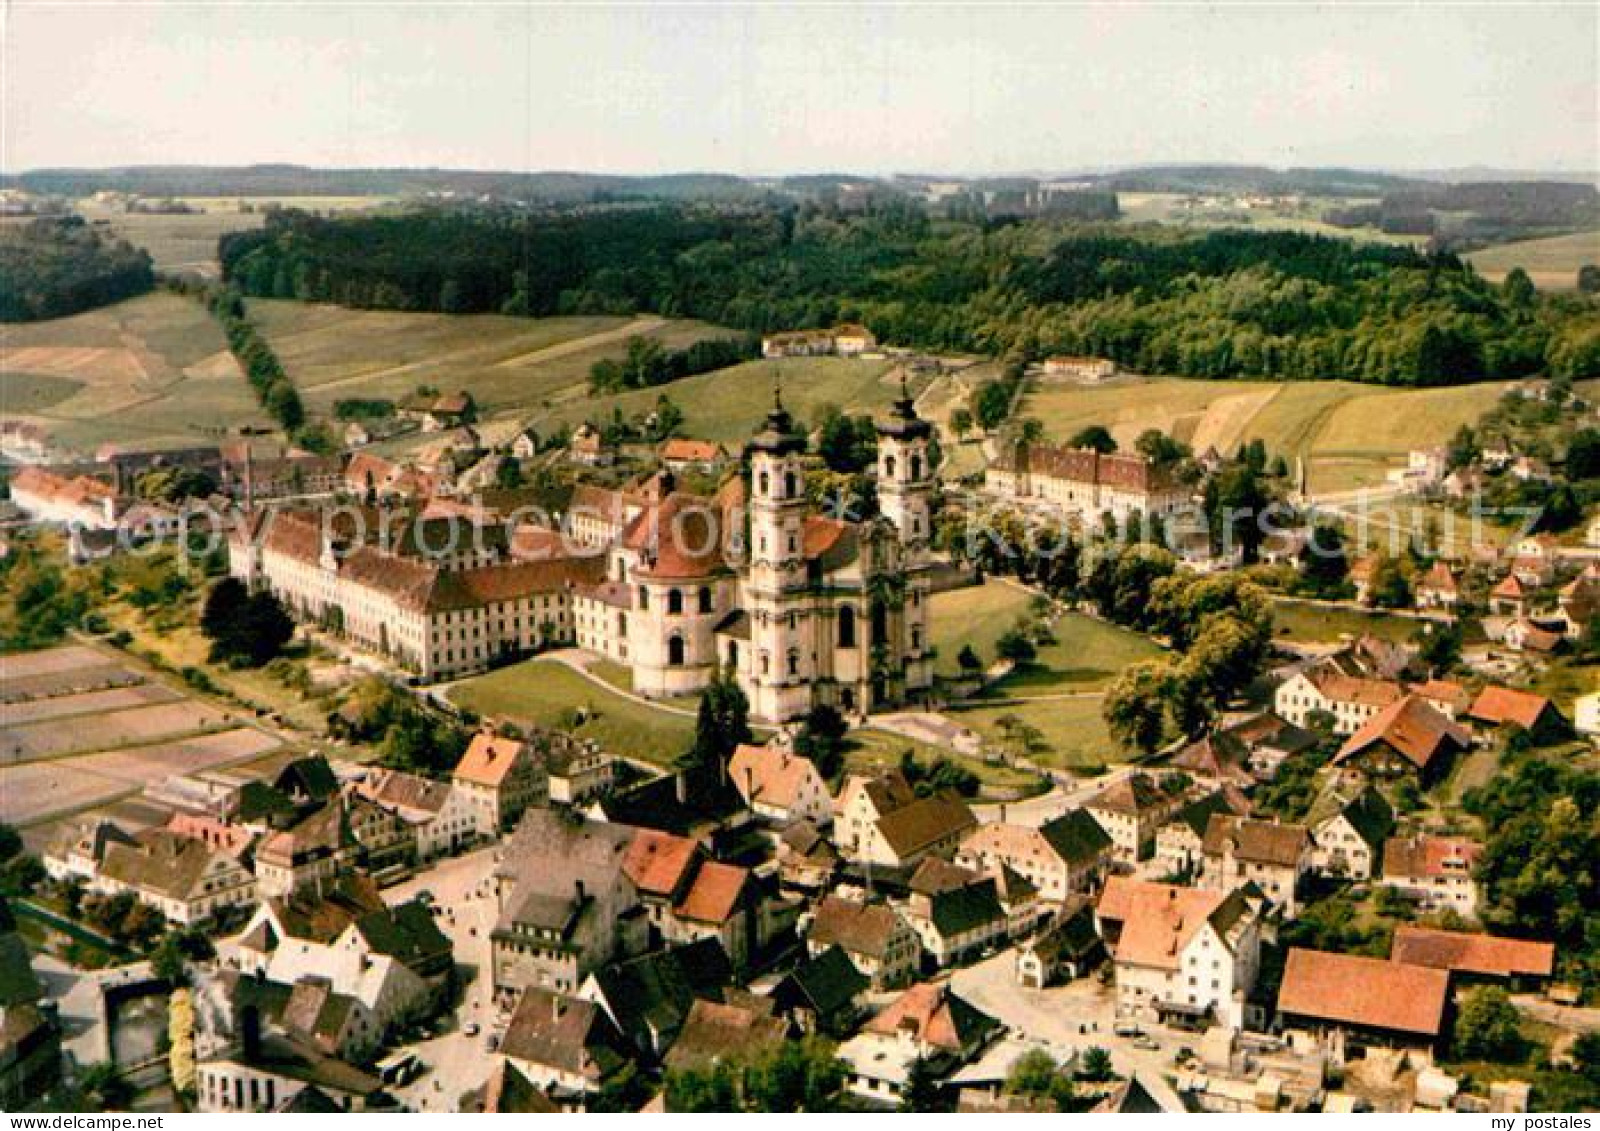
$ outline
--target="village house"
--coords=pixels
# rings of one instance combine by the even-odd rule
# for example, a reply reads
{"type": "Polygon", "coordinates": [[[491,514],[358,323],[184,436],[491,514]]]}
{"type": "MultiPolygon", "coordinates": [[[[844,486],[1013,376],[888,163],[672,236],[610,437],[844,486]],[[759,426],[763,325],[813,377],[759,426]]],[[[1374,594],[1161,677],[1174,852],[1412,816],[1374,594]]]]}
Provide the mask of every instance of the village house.
{"type": "Polygon", "coordinates": [[[746,998],[737,1003],[699,1000],[694,1002],[680,1034],[665,1058],[665,1069],[678,1072],[705,1070],[737,1058],[762,1058],[778,1050],[788,1038],[790,1026],[784,1018],[772,1014],[770,1004],[759,998],[746,998]]]}
{"type": "Polygon", "coordinates": [[[1216,813],[1210,817],[1203,842],[1202,888],[1228,893],[1251,882],[1274,904],[1274,910],[1287,920],[1297,917],[1298,895],[1305,876],[1311,870],[1313,845],[1306,826],[1216,813]]]}
{"type": "Polygon", "coordinates": [[[1330,661],[1320,661],[1286,679],[1274,692],[1274,709],[1276,714],[1298,727],[1307,727],[1313,713],[1319,712],[1332,716],[1334,733],[1343,736],[1353,735],[1382,711],[1402,699],[1403,691],[1399,685],[1387,679],[1376,679],[1346,674],[1330,661]]]}
{"type": "Polygon", "coordinates": [[[784,886],[808,893],[820,892],[828,887],[839,864],[839,854],[828,837],[811,821],[794,821],[781,832],[777,845],[776,858],[780,881],[784,886]]]}
{"type": "Polygon", "coordinates": [[[494,875],[501,915],[491,934],[492,982],[496,994],[508,999],[528,985],[574,993],[592,971],[611,961],[641,953],[647,945],[649,924],[635,887],[622,868],[623,858],[635,835],[632,829],[538,807],[527,811],[506,845],[494,875]]]}
{"type": "Polygon", "coordinates": [[[1073,809],[1036,827],[995,822],[981,824],[963,839],[954,862],[983,874],[994,874],[1007,867],[1030,882],[1043,900],[1060,903],[1076,893],[1088,892],[1107,870],[1113,853],[1113,841],[1096,820],[1084,809],[1073,809]]]}
{"type": "Polygon", "coordinates": [[[1170,877],[1196,878],[1203,865],[1206,832],[1213,815],[1244,816],[1248,813],[1248,803],[1237,791],[1217,789],[1189,801],[1156,831],[1155,857],[1160,873],[1170,877]]]}
{"type": "Polygon", "coordinates": [[[1042,364],[1043,374],[1048,377],[1059,377],[1086,382],[1097,382],[1107,380],[1116,375],[1116,363],[1110,359],[1093,357],[1054,355],[1046,358],[1042,364]]]}
{"type": "Polygon", "coordinates": [[[1151,855],[1157,830],[1183,805],[1186,799],[1182,793],[1166,790],[1147,774],[1140,772],[1126,777],[1093,796],[1084,807],[1112,840],[1114,857],[1117,863],[1131,866],[1151,855]]]}
{"type": "Polygon", "coordinates": [[[1478,889],[1473,873],[1482,851],[1481,844],[1465,838],[1418,835],[1391,839],[1386,842],[1383,853],[1381,882],[1418,901],[1423,911],[1452,910],[1467,919],[1475,918],[1478,906],[1478,889]]]}
{"type": "Polygon", "coordinates": [[[871,332],[859,324],[845,323],[826,330],[799,330],[766,335],[762,341],[762,355],[766,358],[825,356],[855,357],[877,348],[877,339],[871,332]]]}
{"type": "Polygon", "coordinates": [[[1291,723],[1271,711],[1266,711],[1245,718],[1225,728],[1224,733],[1244,746],[1247,769],[1257,781],[1270,781],[1275,777],[1279,766],[1289,758],[1313,749],[1321,740],[1316,733],[1291,723]]]}
{"type": "Polygon", "coordinates": [[[777,1010],[791,1021],[800,1032],[840,1038],[852,1033],[864,1010],[864,998],[871,984],[841,947],[833,946],[813,956],[807,956],[778,982],[770,995],[777,1010]]]}
{"type": "Polygon", "coordinates": [[[518,999],[500,1047],[501,1054],[536,1087],[559,1099],[574,1098],[580,1102],[598,1093],[618,1073],[627,1067],[633,1057],[625,1039],[598,1004],[557,991],[529,986],[518,999]]]}
{"type": "Polygon", "coordinates": [[[898,770],[891,769],[874,776],[852,774],[847,777],[833,805],[833,839],[841,854],[847,858],[855,858],[863,853],[880,818],[890,812],[911,804],[916,800],[916,795],[910,784],[898,770]]]}
{"type": "Polygon", "coordinates": [[[646,1064],[660,1064],[681,1032],[696,1001],[724,1001],[734,983],[734,972],[726,953],[714,938],[659,950],[602,966],[587,977],[576,995],[599,1005],[631,1045],[634,1055],[646,1064]]]}
{"type": "Polygon", "coordinates": [[[1426,783],[1438,780],[1446,770],[1452,758],[1470,747],[1470,736],[1466,730],[1436,710],[1417,694],[1406,694],[1375,715],[1346,740],[1335,757],[1334,764],[1374,778],[1392,778],[1411,774],[1426,783]]]}
{"type": "Polygon", "coordinates": [[[1510,573],[1491,589],[1489,596],[1489,609],[1492,615],[1523,619],[1531,610],[1531,595],[1527,586],[1513,573],[1510,573]]]}
{"type": "Polygon", "coordinates": [[[1547,697],[1534,693],[1498,686],[1488,686],[1483,689],[1467,711],[1467,717],[1481,728],[1492,730],[1509,727],[1521,728],[1536,744],[1544,744],[1562,739],[1571,733],[1567,721],[1547,697]]]}
{"type": "Polygon", "coordinates": [[[476,406],[470,393],[460,391],[450,394],[418,394],[402,400],[396,407],[399,415],[418,424],[424,432],[439,432],[473,423],[476,418],[476,406]]]}
{"type": "Polygon", "coordinates": [[[674,472],[680,474],[693,471],[711,473],[720,468],[728,459],[728,453],[721,445],[710,441],[682,438],[670,438],[661,444],[658,454],[664,465],[674,472]]]}
{"type": "Polygon", "coordinates": [[[573,463],[590,467],[607,467],[614,463],[616,458],[615,446],[606,439],[602,431],[589,422],[583,422],[570,436],[567,446],[567,459],[573,463]]]}
{"type": "Polygon", "coordinates": [[[1071,980],[1083,976],[1104,958],[1104,945],[1097,928],[1091,900],[1085,896],[1075,896],[1066,901],[1053,921],[1037,934],[1019,944],[1017,949],[1016,968],[1018,983],[1026,988],[1041,989],[1064,979],[1071,980]]]}
{"type": "Polygon", "coordinates": [[[1067,515],[1098,524],[1103,514],[1110,513],[1120,525],[1136,513],[1147,520],[1169,518],[1190,505],[1192,491],[1172,477],[1170,470],[1137,455],[1100,453],[1092,449],[1079,449],[1023,441],[1013,445],[985,468],[984,491],[1002,501],[1045,505],[1067,515]]]}
{"type": "Polygon", "coordinates": [[[89,881],[89,889],[111,894],[128,891],[142,902],[158,910],[173,924],[194,925],[213,918],[226,910],[251,904],[256,896],[255,878],[245,863],[232,854],[162,828],[140,831],[129,844],[119,839],[107,841],[97,871],[89,881]]]}
{"type": "Polygon", "coordinates": [[[579,805],[611,789],[616,779],[616,760],[592,741],[580,740],[560,732],[543,735],[535,750],[543,760],[549,801],[556,804],[579,805]]]}
{"type": "Polygon", "coordinates": [[[1449,971],[1457,983],[1501,982],[1516,991],[1526,992],[1543,988],[1554,974],[1556,949],[1553,943],[1490,936],[1486,934],[1403,925],[1396,927],[1389,957],[1395,962],[1449,971]]]}
{"type": "Polygon", "coordinates": [[[0,1109],[10,1112],[25,1110],[53,1091],[60,1078],[62,1029],[53,1003],[46,1003],[46,986],[33,968],[29,947],[17,931],[15,919],[5,902],[0,899],[0,1109]]]}
{"type": "Polygon", "coordinates": [[[1461,601],[1459,586],[1454,573],[1446,562],[1441,560],[1435,562],[1413,587],[1417,607],[1421,609],[1439,609],[1452,612],[1461,601]]]}
{"type": "Polygon", "coordinates": [[[1455,681],[1435,678],[1413,687],[1411,691],[1444,717],[1454,722],[1463,718],[1470,707],[1474,697],[1466,687],[1455,681]]]}
{"type": "MultiPolygon", "coordinates": [[[[543,763],[536,755],[531,743],[483,730],[474,735],[466,751],[452,773],[452,787],[462,794],[475,817],[475,830],[478,835],[491,838],[515,824],[529,807],[539,803],[548,795],[548,784],[543,763]]],[[[568,741],[565,736],[555,736],[551,741],[568,741]]]]}
{"type": "Polygon", "coordinates": [[[1290,948],[1277,1003],[1281,1024],[1293,1047],[1304,1053],[1318,1053],[1333,1064],[1343,1064],[1368,1048],[1403,1050],[1429,1062],[1445,1029],[1450,977],[1446,971],[1375,958],[1296,948],[1290,948]]]}
{"type": "Polygon", "coordinates": [[[1209,1019],[1235,1030],[1245,1024],[1245,1006],[1259,970],[1261,918],[1259,904],[1240,889],[1227,893],[1147,882],[1120,876],[1109,878],[1099,898],[1095,912],[1114,965],[1118,1016],[1202,1025],[1209,1019]]]}
{"type": "Polygon", "coordinates": [[[1168,764],[1172,769],[1182,771],[1198,784],[1206,786],[1230,785],[1240,788],[1249,788],[1255,784],[1255,776],[1248,765],[1249,753],[1245,743],[1231,729],[1217,728],[1188,743],[1173,756],[1168,764]]]}
{"type": "Polygon", "coordinates": [[[1306,819],[1311,831],[1314,870],[1323,875],[1368,881],[1378,874],[1382,850],[1394,827],[1394,813],[1389,804],[1374,787],[1366,785],[1357,790],[1327,789],[1317,797],[1306,819]]]}
{"type": "Polygon", "coordinates": [[[266,835],[255,851],[255,872],[258,894],[262,897],[289,896],[336,878],[351,869],[360,856],[361,850],[347,819],[345,806],[335,799],[316,805],[293,822],[266,835]]]}
{"type": "Polygon", "coordinates": [[[959,996],[944,982],[924,982],[910,987],[868,1022],[859,1034],[839,1047],[838,1054],[848,1070],[847,1089],[868,1100],[897,1103],[912,1065],[919,1061],[929,1064],[937,1076],[946,1076],[981,1053],[986,1046],[1004,1032],[1004,1025],[959,996]]]}
{"type": "Polygon", "coordinates": [[[225,971],[219,981],[231,995],[233,1028],[237,1030],[244,1010],[254,1010],[261,1019],[289,1038],[324,1055],[349,1061],[364,1060],[380,1049],[386,1033],[361,1000],[336,991],[330,978],[308,974],[292,985],[272,981],[260,975],[243,977],[236,971],[225,971]]]}
{"type": "Polygon", "coordinates": [[[116,527],[117,498],[114,487],[101,479],[86,475],[63,475],[39,466],[25,466],[10,477],[9,496],[12,503],[36,522],[94,530],[110,530],[116,527]]]}
{"type": "Polygon", "coordinates": [[[396,770],[376,769],[362,778],[354,787],[358,796],[392,814],[409,828],[418,859],[426,861],[457,853],[473,843],[482,835],[482,810],[468,792],[450,783],[440,782],[396,770]]]}
{"type": "Polygon", "coordinates": [[[378,1035],[433,1013],[452,991],[454,975],[452,943],[438,928],[428,907],[414,901],[387,908],[369,880],[351,878],[323,889],[322,893],[270,899],[259,906],[238,936],[217,943],[222,965],[249,976],[292,987],[307,979],[326,979],[331,991],[358,1003],[378,1035]]]}
{"type": "Polygon", "coordinates": [[[728,779],[756,816],[780,823],[803,820],[821,827],[832,822],[832,801],[826,783],[810,760],[795,753],[785,745],[758,746],[740,745],[735,749],[728,766],[728,779]]]}
{"type": "Polygon", "coordinates": [[[633,884],[656,937],[671,944],[715,937],[737,969],[743,969],[757,940],[753,937],[754,891],[747,869],[711,860],[694,840],[653,829],[639,829],[622,857],[622,872],[633,884]]]}
{"type": "Polygon", "coordinates": [[[202,1113],[262,1113],[299,1110],[309,1101],[311,1112],[325,1106],[335,1112],[358,1112],[383,1107],[386,1097],[380,1079],[336,1057],[326,1056],[303,1042],[276,1034],[246,1036],[242,1041],[201,1056],[196,1066],[195,1107],[202,1113]]]}
{"type": "Polygon", "coordinates": [[[809,955],[816,956],[835,945],[841,948],[860,972],[870,981],[875,991],[903,985],[915,976],[920,962],[920,937],[893,908],[883,904],[865,904],[830,894],[818,904],[804,936],[809,955]]]}
{"type": "Polygon", "coordinates": [[[903,907],[903,917],[920,938],[923,948],[939,968],[967,960],[1008,936],[1009,916],[999,897],[996,879],[931,857],[924,861],[911,881],[910,894],[903,907]]]}

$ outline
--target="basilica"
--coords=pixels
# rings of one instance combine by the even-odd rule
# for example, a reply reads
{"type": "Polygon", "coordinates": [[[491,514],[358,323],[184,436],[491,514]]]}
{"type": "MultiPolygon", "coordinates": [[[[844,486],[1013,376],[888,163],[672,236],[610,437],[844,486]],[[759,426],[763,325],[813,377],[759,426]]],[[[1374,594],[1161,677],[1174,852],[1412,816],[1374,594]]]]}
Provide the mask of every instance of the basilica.
{"type": "Polygon", "coordinates": [[[576,643],[631,668],[634,692],[649,697],[692,696],[721,670],[732,673],[749,698],[752,716],[771,722],[792,721],[817,704],[830,704],[850,716],[913,699],[933,686],[933,656],[928,627],[933,478],[930,423],[919,419],[907,394],[877,426],[878,518],[857,522],[818,514],[805,493],[806,438],[775,392],[773,409],[747,446],[748,479],[732,478],[712,498],[681,493],[663,472],[642,493],[619,500],[594,497],[587,501],[612,519],[574,516],[570,529],[586,530],[609,546],[604,580],[576,587],[572,602],[576,643]]]}

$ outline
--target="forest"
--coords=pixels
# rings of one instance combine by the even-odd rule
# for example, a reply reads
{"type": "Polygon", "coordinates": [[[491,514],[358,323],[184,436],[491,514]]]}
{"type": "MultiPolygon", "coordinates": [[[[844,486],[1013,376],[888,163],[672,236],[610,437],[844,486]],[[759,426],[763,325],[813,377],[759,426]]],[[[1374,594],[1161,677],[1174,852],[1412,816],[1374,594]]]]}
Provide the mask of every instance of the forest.
{"type": "Polygon", "coordinates": [[[155,280],[149,254],[106,236],[77,217],[51,218],[0,227],[0,322],[22,322],[59,317],[115,302],[150,290],[155,280]]]}
{"type": "Polygon", "coordinates": [[[262,230],[225,236],[219,249],[226,277],[248,295],[290,297],[366,308],[526,314],[649,312],[702,319],[754,333],[862,321],[885,343],[1029,358],[1060,352],[1104,355],[1135,371],[1199,377],[1341,378],[1390,385],[1439,385],[1550,372],[1577,378],[1600,376],[1600,307],[1589,297],[1541,295],[1520,271],[1492,285],[1454,255],[1290,232],[1190,231],[1158,226],[1110,226],[1042,218],[1008,221],[935,221],[909,201],[885,200],[848,212],[818,204],[640,205],[520,212],[439,209],[326,219],[291,211],[274,213],[262,230]]]}

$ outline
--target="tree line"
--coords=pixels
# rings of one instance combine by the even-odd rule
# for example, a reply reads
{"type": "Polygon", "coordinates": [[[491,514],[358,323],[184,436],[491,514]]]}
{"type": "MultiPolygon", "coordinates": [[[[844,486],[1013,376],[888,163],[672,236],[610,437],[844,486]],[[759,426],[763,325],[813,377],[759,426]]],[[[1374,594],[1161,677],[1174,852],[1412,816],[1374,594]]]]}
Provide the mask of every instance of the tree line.
{"type": "Polygon", "coordinates": [[[0,231],[0,322],[21,322],[61,317],[146,293],[155,283],[150,255],[120,240],[111,239],[85,223],[80,216],[41,218],[0,231]]]}
{"type": "Polygon", "coordinates": [[[1491,285],[1455,255],[1297,233],[1084,224],[1043,217],[1016,220],[933,220],[911,201],[885,199],[853,213],[813,203],[638,205],[535,212],[423,209],[400,214],[319,218],[292,211],[275,212],[262,230],[225,235],[219,251],[226,277],[246,294],[336,302],[355,307],[542,315],[655,313],[698,318],[756,333],[861,320],[886,342],[1025,357],[1075,352],[1110,357],[1128,369],[1202,377],[1325,378],[1335,376],[1390,385],[1432,385],[1560,371],[1577,378],[1600,375],[1600,310],[1588,296],[1541,296],[1521,271],[1491,285]]]}
{"type": "Polygon", "coordinates": [[[590,389],[597,393],[611,393],[654,386],[727,367],[758,357],[761,353],[759,340],[749,335],[736,338],[717,338],[696,342],[683,349],[670,350],[657,339],[640,336],[629,337],[623,359],[604,358],[595,362],[590,371],[590,389]]]}

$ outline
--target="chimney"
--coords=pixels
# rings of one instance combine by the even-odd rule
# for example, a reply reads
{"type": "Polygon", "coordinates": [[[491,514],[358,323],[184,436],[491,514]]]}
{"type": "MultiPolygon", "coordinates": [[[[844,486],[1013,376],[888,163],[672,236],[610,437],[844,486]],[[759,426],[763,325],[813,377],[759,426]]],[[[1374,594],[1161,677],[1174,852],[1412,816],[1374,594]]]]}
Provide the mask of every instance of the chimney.
{"type": "Polygon", "coordinates": [[[586,891],[584,882],[580,879],[575,881],[575,901],[580,905],[584,903],[586,898],[586,891]]]}
{"type": "Polygon", "coordinates": [[[674,776],[675,795],[676,799],[679,804],[687,804],[687,797],[688,787],[686,777],[686,773],[682,771],[677,771],[674,776]]]}

